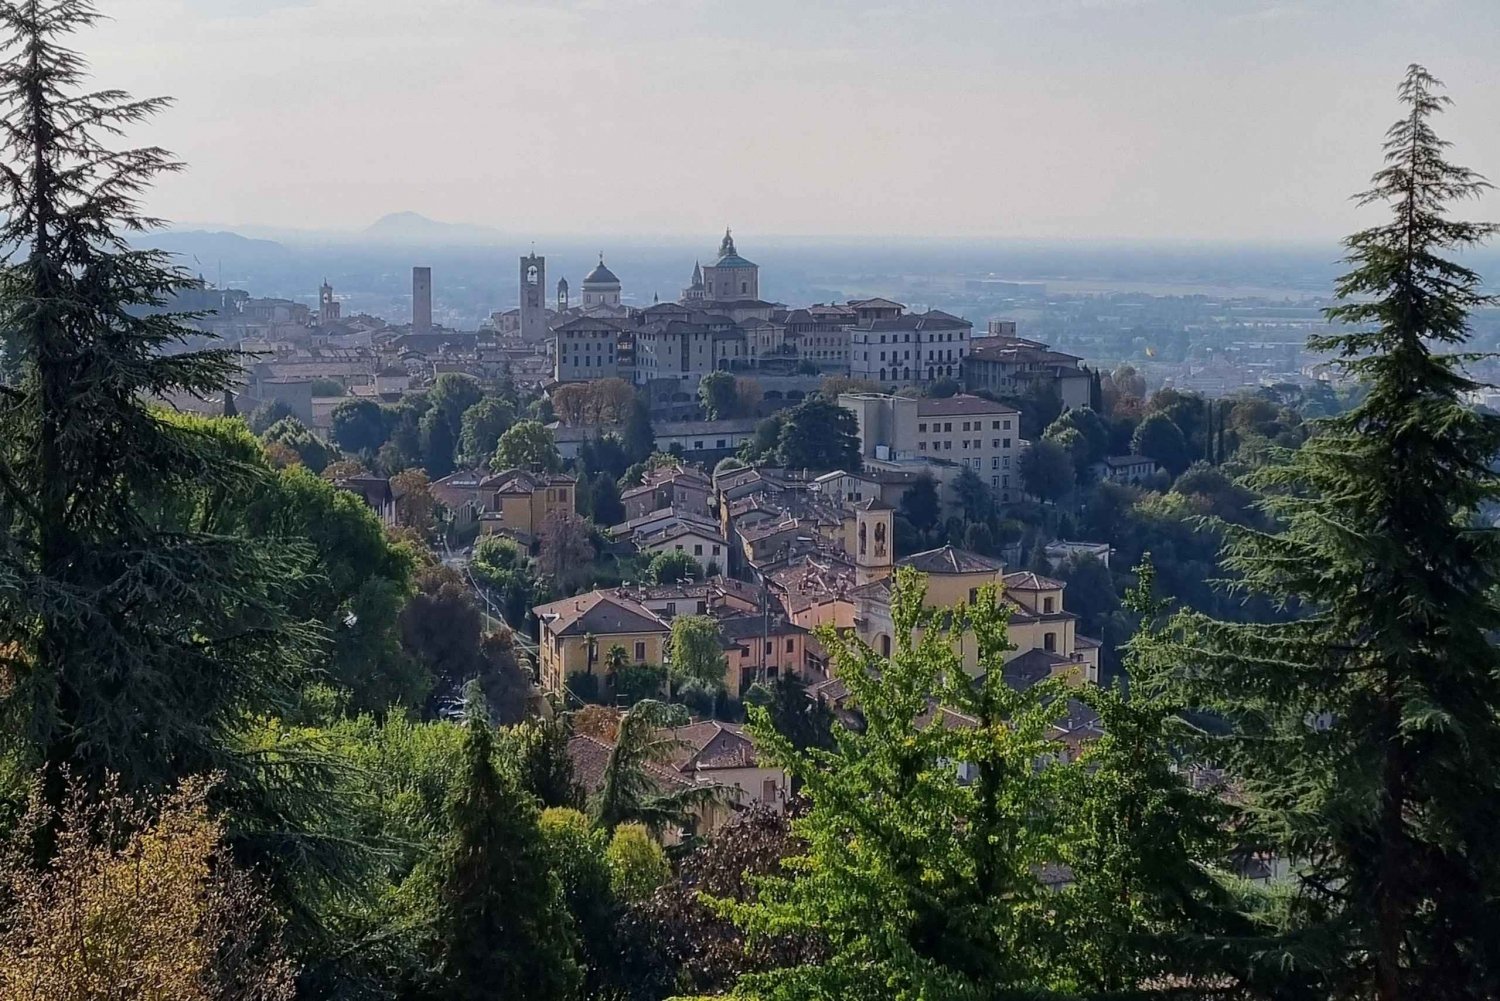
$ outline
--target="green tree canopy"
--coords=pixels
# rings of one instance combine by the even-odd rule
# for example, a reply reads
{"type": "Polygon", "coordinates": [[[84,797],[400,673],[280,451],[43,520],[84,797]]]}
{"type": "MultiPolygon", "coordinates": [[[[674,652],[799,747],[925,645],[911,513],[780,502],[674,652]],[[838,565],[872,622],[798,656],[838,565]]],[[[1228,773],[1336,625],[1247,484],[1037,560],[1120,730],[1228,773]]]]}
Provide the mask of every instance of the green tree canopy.
{"type": "Polygon", "coordinates": [[[935,480],[930,475],[923,473],[918,476],[903,495],[899,505],[900,513],[913,527],[922,532],[928,532],[937,525],[941,516],[941,507],[935,480]]]}
{"type": "Polygon", "coordinates": [[[460,421],[459,449],[465,464],[476,465],[485,461],[495,454],[500,437],[515,422],[515,411],[511,402],[491,395],[463,411],[460,421]]]}
{"type": "Polygon", "coordinates": [[[1,5],[0,104],[7,141],[0,154],[4,244],[12,249],[0,291],[8,377],[0,403],[0,515],[6,528],[0,551],[0,645],[11,686],[0,731],[11,766],[44,767],[43,796],[54,807],[62,800],[65,770],[92,789],[116,775],[124,791],[163,789],[184,776],[222,773],[231,839],[245,861],[266,865],[276,878],[319,853],[287,789],[321,799],[327,776],[312,750],[273,780],[247,736],[256,721],[295,702],[319,651],[319,624],[286,601],[314,573],[307,545],[204,530],[198,503],[206,492],[253,492],[270,476],[248,441],[231,453],[202,423],[152,410],[146,401],[161,395],[219,396],[241,375],[241,359],[229,350],[188,348],[205,336],[165,309],[173,294],[196,286],[163,252],[136,248],[137,235],[153,225],[137,202],[154,177],[179,165],[161,149],[109,150],[106,141],[161,109],[163,100],[136,101],[87,81],[85,60],[68,46],[68,36],[98,19],[90,4],[76,0],[1,5]],[[277,821],[277,851],[264,833],[277,821]]]}
{"type": "Polygon", "coordinates": [[[372,454],[385,443],[389,431],[386,413],[372,400],[350,399],[338,404],[331,413],[331,434],[333,442],[346,453],[372,454]]]}
{"type": "Polygon", "coordinates": [[[665,786],[655,772],[675,755],[684,744],[670,729],[686,722],[686,714],[680,707],[670,706],[654,700],[645,700],[638,703],[621,716],[600,789],[590,804],[595,824],[611,833],[622,823],[640,823],[658,837],[669,828],[688,826],[693,809],[721,798],[722,790],[713,785],[665,786]]]}
{"type": "Polygon", "coordinates": [[[658,584],[674,583],[680,580],[698,580],[702,575],[702,568],[691,555],[682,551],[672,550],[658,553],[653,556],[647,567],[647,573],[651,581],[658,584]]]}
{"type": "Polygon", "coordinates": [[[252,431],[258,435],[262,435],[271,427],[280,421],[288,418],[296,419],[296,414],[290,406],[283,402],[272,399],[261,404],[252,411],[248,419],[248,423],[252,431]]]}
{"type": "Polygon", "coordinates": [[[572,997],[581,976],[573,956],[574,940],[560,882],[548,864],[548,853],[534,806],[497,767],[492,730],[476,688],[470,687],[461,781],[448,809],[450,833],[438,863],[439,901],[435,924],[439,954],[435,972],[438,996],[466,1001],[506,997],[561,1001],[572,997]]]}
{"type": "Polygon", "coordinates": [[[316,474],[321,473],[335,456],[333,451],[298,420],[293,417],[287,417],[275,423],[262,434],[262,440],[269,445],[275,444],[283,446],[295,454],[299,462],[316,474]]]}
{"type": "Polygon", "coordinates": [[[1290,623],[1245,625],[1185,613],[1172,625],[1160,656],[1175,668],[1173,698],[1217,711],[1228,730],[1197,749],[1243,789],[1246,835],[1292,865],[1292,893],[1265,944],[1268,965],[1280,966],[1307,996],[1458,999],[1492,994],[1500,978],[1500,941],[1492,926],[1500,879],[1491,844],[1500,809],[1500,654],[1492,639],[1500,624],[1500,552],[1494,528],[1474,516],[1500,494],[1492,464],[1500,446],[1500,417],[1467,405],[1467,321],[1472,309],[1490,304],[1478,275],[1452,256],[1493,234],[1496,227],[1452,219],[1449,207],[1488,188],[1477,174],[1449,163],[1432,123],[1446,102],[1430,74],[1413,65],[1399,89],[1406,114],[1387,132],[1385,162],[1362,201],[1390,206],[1390,220],[1347,239],[1349,272],[1338,284],[1333,331],[1309,338],[1310,349],[1335,356],[1368,393],[1352,410],[1321,422],[1302,448],[1250,476],[1277,525],[1272,531],[1230,527],[1226,563],[1243,577],[1248,594],[1304,604],[1307,613],[1290,623]]]}
{"type": "Polygon", "coordinates": [[[827,628],[820,634],[862,720],[859,728],[835,728],[833,750],[799,750],[755,707],[750,726],[760,755],[801,779],[808,810],[792,824],[805,846],[784,871],[758,881],[755,901],[719,903],[756,940],[765,935],[805,937],[821,945],[820,953],[739,979],[739,992],[768,1001],[811,997],[995,999],[1036,996],[1093,996],[1194,970],[1188,945],[1176,944],[1175,908],[1210,908],[1219,890],[1205,869],[1216,857],[1210,795],[1195,801],[1165,756],[1166,741],[1156,731],[1132,735],[1131,753],[1110,749],[1095,766],[1060,758],[1050,733],[1065,710],[1066,688],[1057,680],[1016,691],[1003,680],[1009,610],[991,584],[981,588],[978,600],[950,610],[927,607],[921,577],[904,567],[897,570],[892,605],[897,649],[882,658],[856,638],[827,628]],[[1160,831],[1122,828],[1120,821],[1147,815],[1172,830],[1141,863],[1121,857],[1160,831]],[[1100,868],[1081,882],[1051,879],[1075,844],[1100,868]],[[963,670],[952,638],[978,645],[979,679],[963,670]],[[1172,795],[1184,814],[1152,813],[1154,803],[1172,795]],[[1072,929],[1086,925],[1091,931],[1080,940],[1072,929]],[[1149,761],[1150,783],[1138,778],[1149,761]]]}
{"type": "Polygon", "coordinates": [[[862,468],[857,424],[853,413],[833,403],[814,397],[784,413],[777,440],[776,459],[782,466],[822,471],[840,469],[853,472],[862,468]]]}
{"type": "Polygon", "coordinates": [[[526,420],[518,422],[505,431],[499,438],[492,461],[494,469],[522,468],[529,469],[534,467],[553,472],[561,469],[561,459],[551,432],[538,421],[526,420]]]}
{"type": "Polygon", "coordinates": [[[1165,413],[1153,413],[1144,418],[1136,428],[1131,439],[1131,446],[1134,453],[1153,459],[1175,476],[1183,472],[1192,461],[1190,448],[1180,428],[1165,413]]]}
{"type": "Polygon", "coordinates": [[[483,399],[483,391],[477,379],[473,376],[461,373],[449,372],[438,375],[427,395],[432,410],[442,414],[449,427],[457,434],[464,413],[483,399]]]}
{"type": "Polygon", "coordinates": [[[723,685],[727,662],[717,624],[710,616],[682,615],[673,619],[668,651],[674,673],[716,688],[723,685]]]}
{"type": "Polygon", "coordinates": [[[698,394],[708,420],[719,420],[737,416],[738,402],[735,377],[726,371],[716,371],[705,374],[701,379],[698,394]]]}
{"type": "Polygon", "coordinates": [[[1055,439],[1063,430],[1070,429],[1077,431],[1084,443],[1086,465],[1101,461],[1109,454],[1110,432],[1108,424],[1100,415],[1089,407],[1070,409],[1062,413],[1047,429],[1046,436],[1055,439]]]}
{"type": "Polygon", "coordinates": [[[1075,469],[1072,458],[1064,447],[1046,438],[1033,443],[1021,456],[1017,467],[1023,487],[1032,495],[1044,501],[1055,502],[1068,494],[1073,488],[1075,480],[1075,469]]]}

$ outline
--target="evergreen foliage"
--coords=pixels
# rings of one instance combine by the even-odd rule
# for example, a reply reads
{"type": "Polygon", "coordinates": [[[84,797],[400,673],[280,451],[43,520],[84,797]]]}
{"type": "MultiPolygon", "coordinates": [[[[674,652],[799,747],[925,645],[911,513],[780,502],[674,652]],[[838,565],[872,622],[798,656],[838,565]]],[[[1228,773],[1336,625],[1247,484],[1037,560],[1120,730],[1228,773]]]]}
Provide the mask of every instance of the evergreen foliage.
{"type": "Polygon", "coordinates": [[[131,249],[126,238],[156,225],[137,205],[152,178],[179,165],[159,147],[112,151],[101,141],[153,116],[166,102],[86,89],[84,61],[64,40],[98,18],[86,0],[39,0],[0,6],[6,58],[0,65],[0,158],[6,217],[0,240],[23,251],[0,275],[0,325],[19,376],[0,393],[0,643],[14,686],[5,703],[4,739],[24,760],[44,767],[47,801],[59,804],[64,765],[90,787],[117,773],[124,791],[165,788],[184,775],[224,774],[218,797],[231,805],[230,835],[243,858],[286,868],[315,858],[331,863],[332,842],[310,838],[289,798],[316,803],[329,776],[311,749],[281,758],[271,776],[265,750],[248,746],[247,732],[258,718],[293,707],[322,637],[318,624],[286,601],[308,581],[310,552],[282,539],[250,539],[209,529],[183,497],[254,492],[270,475],[261,462],[225,451],[219,437],[194,424],[174,422],[146,404],[151,397],[182,392],[207,397],[223,392],[239,375],[240,360],[228,350],[177,350],[202,335],[159,307],[194,283],[157,251],[131,249]]]}
{"type": "Polygon", "coordinates": [[[1391,220],[1348,238],[1350,272],[1339,282],[1334,331],[1310,338],[1310,348],[1336,354],[1368,393],[1354,409],[1321,422],[1300,450],[1250,476],[1250,485],[1266,492],[1275,530],[1230,527],[1226,563],[1243,576],[1245,590],[1277,602],[1306,602],[1307,615],[1288,623],[1249,626],[1183,613],[1160,654],[1177,662],[1178,699],[1220,713],[1228,731],[1202,741],[1202,753],[1234,775],[1245,796],[1244,822],[1259,846],[1292,865],[1296,891],[1280,913],[1262,959],[1312,996],[1458,999],[1500,993],[1500,860],[1491,845],[1500,815],[1500,655],[1494,645],[1500,565],[1496,531],[1475,517],[1500,491],[1491,463],[1500,448],[1500,418],[1466,405],[1465,342],[1469,311],[1488,303],[1477,274],[1446,256],[1491,236],[1494,226],[1450,219],[1448,208],[1488,187],[1474,172],[1448,163],[1431,121],[1447,102],[1426,70],[1412,65],[1399,91],[1407,113],[1387,132],[1385,163],[1361,201],[1390,205],[1391,220]]]}
{"type": "Polygon", "coordinates": [[[613,747],[606,766],[603,784],[590,805],[595,824],[610,832],[622,823],[640,823],[658,837],[670,827],[686,828],[693,808],[717,799],[722,794],[716,785],[668,785],[657,772],[683,745],[670,729],[686,721],[680,709],[654,700],[646,700],[638,703],[620,717],[613,747]]]}
{"type": "Polygon", "coordinates": [[[549,867],[535,807],[496,766],[492,729],[476,688],[470,686],[461,779],[449,806],[450,832],[440,860],[440,894],[435,926],[439,951],[435,967],[437,996],[468,1001],[523,997],[535,1001],[571,998],[581,976],[573,957],[573,934],[559,880],[549,867]]]}

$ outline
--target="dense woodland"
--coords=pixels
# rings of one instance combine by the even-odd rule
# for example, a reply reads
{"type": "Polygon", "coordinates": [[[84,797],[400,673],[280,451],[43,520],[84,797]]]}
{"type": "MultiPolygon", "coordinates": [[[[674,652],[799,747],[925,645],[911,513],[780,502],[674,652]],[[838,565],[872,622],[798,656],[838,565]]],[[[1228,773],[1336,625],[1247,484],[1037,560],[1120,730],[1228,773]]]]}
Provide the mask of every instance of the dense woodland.
{"type": "MultiPolygon", "coordinates": [[[[192,282],[160,254],[131,247],[149,181],[180,166],[163,150],[108,145],[163,105],[91,88],[73,35],[95,19],[85,0],[0,4],[6,264],[0,285],[5,351],[0,418],[0,999],[645,999],[726,994],[759,999],[1244,998],[1469,998],[1499,996],[1500,659],[1494,650],[1500,557],[1491,525],[1500,419],[1463,404],[1465,315],[1489,300],[1451,253],[1492,234],[1447,214],[1484,181],[1447,161],[1432,126],[1445,101],[1436,80],[1412,66],[1368,201],[1390,207],[1389,220],[1351,237],[1334,322],[1315,346],[1342,356],[1355,389],[1340,393],[1279,387],[1218,402],[1146,387],[1127,367],[1098,378],[1096,406],[1063,414],[1044,399],[1020,400],[1035,444],[1021,473],[1038,503],[1000,508],[978,480],[956,488],[963,517],[943,520],[936,491],[915,490],[901,509],[897,539],[908,552],[946,541],[1036,564],[1039,545],[1057,537],[1109,542],[1119,553],[1111,570],[1086,562],[1061,569],[1085,628],[1118,647],[1128,687],[1010,689],[1002,680],[1007,613],[991,596],[955,610],[925,608],[920,577],[901,570],[893,609],[900,642],[889,660],[832,631],[821,635],[859,711],[843,721],[788,679],[725,711],[692,616],[671,639],[706,711],[746,713],[761,753],[793,774],[801,793],[791,817],[752,812],[714,838],[661,847],[707,788],[664,792],[648,774],[674,750],[663,731],[689,708],[655,701],[651,676],[628,712],[535,704],[522,645],[529,606],[614,579],[678,579],[692,568],[610,554],[599,530],[619,516],[619,490],[657,461],[648,415],[626,386],[598,385],[552,402],[452,375],[397,408],[349,401],[323,443],[283,412],[186,418],[149,402],[175,391],[221,396],[240,365],[232,351],[186,349],[191,321],[158,308],[192,282]],[[572,418],[617,421],[579,457],[579,512],[548,527],[537,558],[501,541],[477,547],[470,579],[433,555],[451,533],[425,485],[460,464],[560,466],[545,425],[560,401],[572,418]],[[389,532],[359,498],[332,483],[363,468],[402,479],[401,527],[389,532]],[[1092,482],[1092,462],[1131,450],[1164,466],[1160,482],[1136,488],[1092,482]],[[613,743],[602,790],[584,797],[565,750],[575,732],[613,743]],[[1105,735],[1074,756],[1058,756],[1051,725],[1082,702],[1099,715],[1105,735]],[[986,674],[971,683],[943,637],[964,628],[978,636],[986,674]],[[932,725],[947,708],[975,721],[972,727],[932,725]]],[[[835,386],[767,418],[742,460],[831,469],[857,461],[835,386]]],[[[721,415],[761,405],[748,388],[716,378],[703,385],[704,409],[721,415]]]]}

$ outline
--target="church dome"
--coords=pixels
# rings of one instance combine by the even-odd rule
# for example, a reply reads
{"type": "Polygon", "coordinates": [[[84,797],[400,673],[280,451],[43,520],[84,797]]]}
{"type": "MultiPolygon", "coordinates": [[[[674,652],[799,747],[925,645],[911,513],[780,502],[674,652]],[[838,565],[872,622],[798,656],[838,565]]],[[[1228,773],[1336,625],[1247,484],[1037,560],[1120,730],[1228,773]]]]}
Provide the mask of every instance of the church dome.
{"type": "Polygon", "coordinates": [[[714,266],[718,268],[754,268],[758,266],[737,254],[731,231],[727,230],[719,249],[719,256],[714,266]]]}
{"type": "Polygon", "coordinates": [[[599,263],[584,279],[584,285],[621,285],[619,278],[605,265],[601,255],[599,263]]]}

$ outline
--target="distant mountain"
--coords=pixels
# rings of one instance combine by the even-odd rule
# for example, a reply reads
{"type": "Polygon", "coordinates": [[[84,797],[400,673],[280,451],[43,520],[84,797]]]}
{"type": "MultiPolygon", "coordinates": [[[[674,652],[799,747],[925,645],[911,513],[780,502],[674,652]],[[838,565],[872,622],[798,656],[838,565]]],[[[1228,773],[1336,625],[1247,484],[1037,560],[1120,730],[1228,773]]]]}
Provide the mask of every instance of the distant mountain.
{"type": "Polygon", "coordinates": [[[495,228],[470,224],[442,222],[408,211],[388,214],[364,230],[362,234],[365,238],[380,242],[395,243],[447,244],[484,242],[491,243],[503,241],[505,235],[495,228]]]}
{"type": "Polygon", "coordinates": [[[170,231],[143,234],[132,241],[136,246],[158,249],[174,255],[180,265],[214,280],[221,271],[231,275],[286,265],[294,255],[287,247],[274,241],[248,238],[232,232],[198,230],[170,231]]]}

